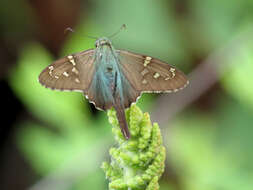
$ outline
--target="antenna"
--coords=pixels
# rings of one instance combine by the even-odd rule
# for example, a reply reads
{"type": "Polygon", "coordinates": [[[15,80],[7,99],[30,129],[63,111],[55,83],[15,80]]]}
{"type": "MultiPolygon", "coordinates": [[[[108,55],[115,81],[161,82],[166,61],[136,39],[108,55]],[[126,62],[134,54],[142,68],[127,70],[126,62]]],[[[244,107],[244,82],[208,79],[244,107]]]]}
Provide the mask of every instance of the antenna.
{"type": "MultiPolygon", "coordinates": [[[[70,32],[74,33],[75,31],[70,27],[69,27],[64,30],[64,34],[67,34],[65,33],[70,32]]],[[[95,39],[99,39],[96,37],[87,35],[83,35],[89,38],[95,39]]]]}
{"type": "Polygon", "coordinates": [[[111,39],[114,37],[124,29],[126,29],[126,24],[123,24],[118,31],[117,31],[110,36],[108,37],[111,39]]]}

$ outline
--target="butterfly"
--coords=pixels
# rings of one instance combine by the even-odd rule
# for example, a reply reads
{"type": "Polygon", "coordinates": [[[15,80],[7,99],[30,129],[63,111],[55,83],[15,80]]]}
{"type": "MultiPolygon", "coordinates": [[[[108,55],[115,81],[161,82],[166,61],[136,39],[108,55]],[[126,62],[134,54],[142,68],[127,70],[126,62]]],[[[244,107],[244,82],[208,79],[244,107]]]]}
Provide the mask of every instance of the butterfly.
{"type": "Polygon", "coordinates": [[[121,131],[125,139],[129,139],[130,135],[125,115],[125,109],[129,107],[132,103],[137,101],[137,99],[143,93],[177,92],[179,90],[184,88],[188,83],[188,81],[184,73],[172,66],[158,59],[152,57],[123,50],[115,50],[110,40],[105,37],[103,37],[96,40],[95,45],[96,49],[91,49],[64,57],[54,62],[43,70],[39,76],[39,82],[44,86],[48,88],[62,90],[77,91],[82,92],[89,101],[94,104],[97,109],[102,110],[107,110],[113,107],[115,108],[121,131]]]}

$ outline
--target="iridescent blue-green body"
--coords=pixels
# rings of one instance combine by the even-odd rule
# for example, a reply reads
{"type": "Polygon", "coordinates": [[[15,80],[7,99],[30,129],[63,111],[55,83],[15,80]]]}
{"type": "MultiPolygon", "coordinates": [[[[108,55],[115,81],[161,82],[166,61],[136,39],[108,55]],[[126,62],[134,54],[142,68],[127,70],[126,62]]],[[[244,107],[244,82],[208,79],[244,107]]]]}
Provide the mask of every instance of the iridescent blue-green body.
{"type": "Polygon", "coordinates": [[[95,105],[100,104],[98,105],[104,109],[113,106],[116,110],[118,118],[123,134],[127,139],[131,137],[130,136],[128,129],[124,111],[124,94],[128,93],[130,85],[124,76],[121,70],[119,63],[118,55],[111,44],[111,42],[106,38],[100,38],[96,43],[96,48],[94,57],[95,59],[94,63],[95,65],[95,71],[93,80],[91,84],[90,90],[93,94],[95,101],[96,99],[95,105]]]}
{"type": "Polygon", "coordinates": [[[39,77],[39,82],[46,87],[53,89],[64,90],[70,90],[79,91],[83,93],[95,107],[102,110],[106,110],[114,107],[116,111],[119,123],[122,133],[126,139],[130,138],[124,110],[129,107],[131,103],[136,102],[137,98],[144,92],[148,93],[175,92],[183,88],[188,84],[188,80],[183,73],[174,67],[166,63],[152,57],[121,50],[115,50],[108,38],[103,37],[97,40],[95,44],[96,48],[73,54],[65,57],[54,62],[42,71],[39,77]]]}

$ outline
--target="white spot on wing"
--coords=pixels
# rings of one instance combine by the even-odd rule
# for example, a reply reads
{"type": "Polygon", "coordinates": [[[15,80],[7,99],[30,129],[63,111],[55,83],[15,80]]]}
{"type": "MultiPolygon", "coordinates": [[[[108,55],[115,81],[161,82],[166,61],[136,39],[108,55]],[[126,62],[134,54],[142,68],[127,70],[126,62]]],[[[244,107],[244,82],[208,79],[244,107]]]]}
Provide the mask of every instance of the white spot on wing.
{"type": "Polygon", "coordinates": [[[77,77],[75,80],[76,83],[80,83],[80,81],[77,77]]]}
{"type": "Polygon", "coordinates": [[[142,84],[147,84],[147,80],[143,79],[142,82],[142,84]]]}
{"type": "Polygon", "coordinates": [[[48,68],[49,70],[49,74],[52,78],[53,77],[52,72],[54,68],[53,66],[49,66],[48,68]]]}
{"type": "Polygon", "coordinates": [[[67,77],[70,75],[66,72],[63,72],[63,75],[67,77]]]}
{"type": "Polygon", "coordinates": [[[66,57],[69,59],[73,59],[73,57],[74,56],[70,55],[66,57]]]}
{"type": "Polygon", "coordinates": [[[146,58],[147,61],[150,61],[152,58],[148,56],[146,58]]]}
{"type": "Polygon", "coordinates": [[[69,61],[73,64],[74,67],[76,64],[74,58],[72,55],[70,55],[66,57],[70,60],[69,61]]]}
{"type": "Polygon", "coordinates": [[[147,56],[145,60],[144,61],[144,65],[143,63],[144,67],[148,67],[147,66],[150,62],[152,58],[148,56],[147,56]]]}
{"type": "Polygon", "coordinates": [[[156,72],[156,73],[152,76],[156,79],[160,77],[160,74],[156,72]]]}
{"type": "Polygon", "coordinates": [[[75,68],[77,67],[73,67],[72,70],[72,72],[78,75],[79,73],[77,69],[75,68]]]}
{"type": "Polygon", "coordinates": [[[172,75],[173,76],[171,76],[166,75],[169,76],[165,78],[165,80],[169,80],[174,78],[176,76],[175,72],[175,68],[170,68],[169,72],[170,71],[172,75]]]}
{"type": "Polygon", "coordinates": [[[170,72],[172,73],[172,78],[174,78],[176,74],[175,73],[175,68],[170,68],[170,72]]]}

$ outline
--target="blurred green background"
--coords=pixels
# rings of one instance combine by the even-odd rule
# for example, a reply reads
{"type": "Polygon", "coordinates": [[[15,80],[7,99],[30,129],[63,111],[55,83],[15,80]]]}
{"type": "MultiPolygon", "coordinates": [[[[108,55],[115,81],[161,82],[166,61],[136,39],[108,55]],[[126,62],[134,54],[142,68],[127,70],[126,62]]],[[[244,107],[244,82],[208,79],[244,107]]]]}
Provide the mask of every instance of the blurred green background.
{"type": "Polygon", "coordinates": [[[76,52],[94,47],[94,40],[84,36],[89,35],[100,37],[112,35],[123,24],[127,24],[127,30],[123,31],[112,40],[115,48],[124,49],[157,57],[177,67],[189,75],[190,85],[184,90],[175,94],[164,94],[160,95],[144,94],[137,104],[144,111],[151,113],[151,121],[160,123],[167,151],[166,170],[160,181],[161,190],[253,190],[253,184],[253,73],[253,0],[240,1],[236,0],[128,0],[124,1],[113,0],[0,0],[0,81],[2,113],[0,131],[0,190],[21,190],[25,189],[38,190],[60,190],[107,189],[107,182],[100,166],[103,160],[109,160],[108,148],[115,145],[105,112],[96,111],[78,92],[57,92],[46,89],[39,84],[37,78],[42,69],[58,58],[76,52]],[[66,27],[71,27],[77,32],[64,34],[66,27]]]}

